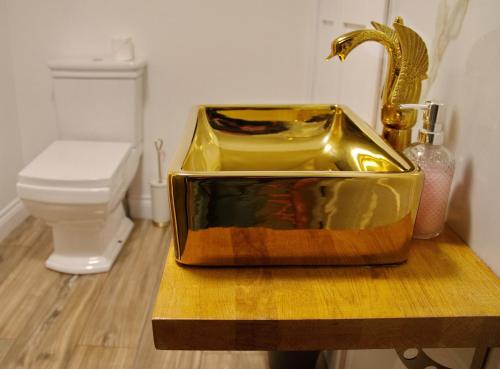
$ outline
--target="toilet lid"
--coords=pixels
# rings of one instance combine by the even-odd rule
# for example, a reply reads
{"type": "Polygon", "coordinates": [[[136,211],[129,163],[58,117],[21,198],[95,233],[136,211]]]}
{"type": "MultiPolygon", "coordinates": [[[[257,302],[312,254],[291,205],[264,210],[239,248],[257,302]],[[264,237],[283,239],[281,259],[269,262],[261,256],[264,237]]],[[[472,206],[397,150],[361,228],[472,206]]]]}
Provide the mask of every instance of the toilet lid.
{"type": "Polygon", "coordinates": [[[24,184],[57,187],[74,187],[81,188],[110,187],[116,180],[121,168],[129,155],[132,147],[131,143],[117,142],[77,141],[55,141],[49,146],[19,173],[19,181],[24,184]]]}

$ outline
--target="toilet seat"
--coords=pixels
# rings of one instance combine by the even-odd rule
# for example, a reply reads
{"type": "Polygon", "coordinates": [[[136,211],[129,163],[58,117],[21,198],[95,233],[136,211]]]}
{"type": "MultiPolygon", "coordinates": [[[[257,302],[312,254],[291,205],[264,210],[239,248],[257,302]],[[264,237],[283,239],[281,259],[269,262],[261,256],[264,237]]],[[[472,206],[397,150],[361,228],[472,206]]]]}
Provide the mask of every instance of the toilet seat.
{"type": "Polygon", "coordinates": [[[32,215],[44,220],[52,229],[54,250],[46,261],[46,266],[51,269],[66,273],[81,274],[103,272],[109,270],[133,227],[132,221],[126,216],[122,202],[126,191],[136,171],[141,150],[129,143],[119,142],[79,141],[55,141],[50,145],[19,173],[17,187],[19,196],[32,215]]]}
{"type": "Polygon", "coordinates": [[[55,141],[50,145],[19,173],[19,179],[17,185],[19,196],[24,199],[50,203],[67,204],[86,204],[113,203],[126,189],[131,163],[132,144],[124,142],[76,141],[55,141]]]}

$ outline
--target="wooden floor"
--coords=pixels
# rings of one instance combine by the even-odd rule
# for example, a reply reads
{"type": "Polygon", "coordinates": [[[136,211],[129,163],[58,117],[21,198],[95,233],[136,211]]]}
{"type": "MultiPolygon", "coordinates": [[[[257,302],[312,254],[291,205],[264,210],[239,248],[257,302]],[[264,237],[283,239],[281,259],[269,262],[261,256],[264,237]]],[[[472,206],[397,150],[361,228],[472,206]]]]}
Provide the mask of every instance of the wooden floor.
{"type": "Polygon", "coordinates": [[[153,344],[150,315],[169,242],[170,234],[168,230],[155,228],[149,221],[136,221],[135,227],[111,271],[107,273],[81,276],[58,273],[45,268],[44,262],[51,252],[52,240],[50,229],[38,220],[29,218],[0,244],[0,368],[5,369],[15,368],[126,369],[180,368],[184,369],[267,368],[266,352],[156,351],[153,344]]]}

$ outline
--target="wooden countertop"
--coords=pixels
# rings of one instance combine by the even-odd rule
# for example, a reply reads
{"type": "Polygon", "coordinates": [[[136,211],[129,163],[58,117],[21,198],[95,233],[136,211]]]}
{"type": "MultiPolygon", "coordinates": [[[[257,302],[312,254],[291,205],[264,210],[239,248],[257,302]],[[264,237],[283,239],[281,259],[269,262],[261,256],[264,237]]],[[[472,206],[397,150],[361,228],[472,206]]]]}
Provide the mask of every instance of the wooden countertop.
{"type": "Polygon", "coordinates": [[[296,350],[428,347],[500,347],[500,279],[448,228],[439,238],[425,241],[414,240],[407,263],[397,266],[375,267],[262,267],[228,268],[188,267],[177,264],[171,247],[162,278],[152,319],[155,344],[158,349],[193,350],[296,350]]]}

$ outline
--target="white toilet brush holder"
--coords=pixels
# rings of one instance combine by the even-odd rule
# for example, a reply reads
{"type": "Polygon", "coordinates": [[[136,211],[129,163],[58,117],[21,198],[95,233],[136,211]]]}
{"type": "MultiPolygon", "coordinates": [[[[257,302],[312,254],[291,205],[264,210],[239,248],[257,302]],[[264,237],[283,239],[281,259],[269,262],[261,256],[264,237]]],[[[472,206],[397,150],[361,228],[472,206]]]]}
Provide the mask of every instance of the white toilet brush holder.
{"type": "Polygon", "coordinates": [[[150,183],[151,189],[152,211],[152,221],[155,226],[160,227],[166,227],[169,223],[168,195],[168,187],[166,181],[151,180],[150,183]]]}
{"type": "Polygon", "coordinates": [[[163,139],[156,139],[154,144],[157,154],[157,164],[158,176],[156,180],[150,180],[151,189],[152,209],[152,220],[154,226],[161,227],[166,227],[169,223],[168,194],[167,182],[162,173],[163,139]]]}

